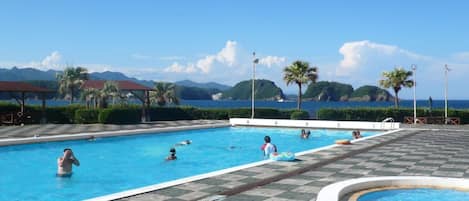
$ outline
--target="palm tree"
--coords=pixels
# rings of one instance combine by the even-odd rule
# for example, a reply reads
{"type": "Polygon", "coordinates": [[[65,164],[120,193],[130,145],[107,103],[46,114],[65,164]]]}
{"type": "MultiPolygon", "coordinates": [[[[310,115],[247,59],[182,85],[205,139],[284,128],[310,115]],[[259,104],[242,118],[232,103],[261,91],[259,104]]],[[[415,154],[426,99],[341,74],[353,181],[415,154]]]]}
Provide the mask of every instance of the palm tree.
{"type": "Polygon", "coordinates": [[[179,100],[176,96],[175,89],[175,85],[170,83],[158,82],[156,82],[154,87],[155,91],[151,91],[150,94],[150,101],[154,103],[155,102],[160,106],[164,106],[168,103],[173,103],[177,105],[179,104],[179,100]]]}
{"type": "Polygon", "coordinates": [[[306,85],[310,83],[310,82],[315,83],[318,77],[317,71],[317,67],[310,67],[308,62],[300,61],[296,61],[291,64],[291,65],[284,68],[284,76],[283,78],[287,85],[289,85],[293,83],[297,84],[299,88],[298,92],[298,96],[297,109],[299,110],[301,109],[302,93],[302,85],[306,85]]]}
{"type": "Polygon", "coordinates": [[[59,85],[59,93],[65,95],[70,95],[70,104],[72,104],[74,99],[75,93],[85,80],[88,80],[88,72],[86,68],[80,67],[68,67],[66,68],[65,68],[62,74],[57,74],[56,77],[58,81],[59,85]]]}
{"type": "Polygon", "coordinates": [[[400,88],[405,87],[411,88],[414,84],[413,80],[407,79],[413,75],[412,71],[407,71],[401,67],[397,67],[392,71],[388,72],[384,72],[382,73],[383,79],[379,81],[380,86],[385,87],[383,88],[388,88],[392,87],[394,91],[395,95],[395,99],[394,100],[396,109],[397,108],[399,108],[399,103],[398,92],[402,89],[400,88]]]}
{"type": "Polygon", "coordinates": [[[99,91],[99,95],[100,107],[105,108],[107,108],[108,104],[108,99],[111,98],[113,99],[120,96],[120,90],[119,90],[117,82],[111,81],[106,81],[104,84],[103,88],[99,91]]]}
{"type": "Polygon", "coordinates": [[[81,95],[81,100],[85,100],[86,101],[86,105],[88,109],[90,108],[90,104],[92,104],[94,108],[97,108],[98,106],[98,101],[100,93],[99,90],[98,90],[94,88],[87,88],[82,91],[80,95],[81,95]]]}

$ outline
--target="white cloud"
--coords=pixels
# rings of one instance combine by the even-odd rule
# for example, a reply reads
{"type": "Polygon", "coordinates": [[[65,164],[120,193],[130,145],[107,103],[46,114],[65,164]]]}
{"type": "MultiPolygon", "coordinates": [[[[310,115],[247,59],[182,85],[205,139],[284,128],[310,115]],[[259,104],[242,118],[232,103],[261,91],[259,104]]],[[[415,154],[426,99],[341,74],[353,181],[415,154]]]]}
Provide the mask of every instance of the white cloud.
{"type": "MultiPolygon", "coordinates": [[[[178,63],[173,63],[170,67],[165,68],[164,72],[181,73],[195,73],[199,72],[205,74],[211,73],[215,64],[221,67],[227,67],[225,66],[231,67],[237,64],[237,55],[238,50],[236,41],[228,40],[225,45],[217,54],[207,55],[200,59],[195,62],[195,65],[191,63],[187,63],[186,65],[182,65],[178,63]]],[[[176,58],[181,58],[180,56],[176,58]]]]}
{"type": "Polygon", "coordinates": [[[379,68],[387,66],[404,65],[409,65],[413,62],[428,60],[429,58],[398,47],[398,46],[376,43],[366,40],[362,41],[356,41],[344,43],[342,47],[339,49],[339,53],[343,55],[343,59],[340,61],[339,66],[336,70],[336,74],[339,76],[349,76],[355,73],[372,68],[379,68]],[[375,66],[377,65],[386,65],[384,66],[375,66]]]}
{"type": "Polygon", "coordinates": [[[163,72],[180,73],[192,73],[196,71],[196,69],[194,65],[193,64],[189,64],[185,66],[178,63],[179,62],[174,62],[173,64],[168,67],[164,69],[163,68],[163,72]]]}
{"type": "Polygon", "coordinates": [[[17,66],[29,67],[33,67],[45,70],[50,69],[52,69],[59,70],[63,68],[63,64],[61,62],[62,58],[61,54],[57,51],[55,51],[50,54],[51,55],[46,56],[43,60],[39,62],[37,61],[32,61],[26,64],[18,64],[17,66]]]}
{"type": "Polygon", "coordinates": [[[218,53],[216,58],[218,62],[225,64],[226,64],[229,66],[233,66],[236,61],[237,49],[237,43],[234,41],[228,40],[226,43],[224,48],[218,53]]]}
{"type": "Polygon", "coordinates": [[[271,56],[267,56],[262,58],[259,61],[259,63],[268,66],[266,67],[270,67],[274,65],[280,66],[286,63],[286,59],[285,57],[271,56]]]}

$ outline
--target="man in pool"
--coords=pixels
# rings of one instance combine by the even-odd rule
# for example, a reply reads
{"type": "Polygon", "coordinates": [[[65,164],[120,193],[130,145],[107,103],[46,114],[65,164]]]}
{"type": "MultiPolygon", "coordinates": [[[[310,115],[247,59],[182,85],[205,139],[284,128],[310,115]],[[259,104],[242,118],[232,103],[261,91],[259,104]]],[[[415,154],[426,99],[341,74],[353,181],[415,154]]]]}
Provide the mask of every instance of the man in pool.
{"type": "Polygon", "coordinates": [[[264,153],[264,157],[269,157],[270,155],[270,154],[274,153],[274,155],[277,151],[277,147],[273,144],[272,145],[270,136],[265,136],[264,139],[265,143],[261,146],[261,149],[264,153]]]}
{"type": "Polygon", "coordinates": [[[79,160],[75,157],[73,152],[70,148],[66,148],[63,152],[63,156],[58,158],[57,161],[58,167],[57,176],[64,177],[70,177],[72,174],[72,165],[74,165],[79,166],[80,164],[79,160]]]}

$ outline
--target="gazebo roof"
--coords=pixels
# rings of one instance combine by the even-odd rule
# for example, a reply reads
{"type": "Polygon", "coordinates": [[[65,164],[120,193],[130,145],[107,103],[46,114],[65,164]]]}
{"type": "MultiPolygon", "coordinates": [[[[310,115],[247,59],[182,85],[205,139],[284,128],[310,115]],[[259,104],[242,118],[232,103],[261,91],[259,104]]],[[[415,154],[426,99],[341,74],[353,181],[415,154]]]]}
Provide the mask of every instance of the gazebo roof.
{"type": "Polygon", "coordinates": [[[0,81],[0,92],[52,92],[54,91],[44,88],[38,87],[28,83],[23,82],[11,81],[0,81]]]}
{"type": "Polygon", "coordinates": [[[104,87],[104,83],[107,81],[109,81],[116,82],[120,90],[139,91],[137,90],[144,91],[151,91],[155,89],[130,81],[126,80],[86,80],[82,86],[83,89],[92,88],[97,89],[101,89],[104,87]]]}

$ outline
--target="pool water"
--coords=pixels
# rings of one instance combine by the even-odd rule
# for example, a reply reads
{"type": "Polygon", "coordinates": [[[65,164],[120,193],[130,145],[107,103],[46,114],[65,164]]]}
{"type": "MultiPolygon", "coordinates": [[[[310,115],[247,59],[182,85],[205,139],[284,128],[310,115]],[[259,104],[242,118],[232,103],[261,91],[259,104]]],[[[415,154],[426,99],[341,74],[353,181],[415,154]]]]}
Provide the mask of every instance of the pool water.
{"type": "Polygon", "coordinates": [[[358,201],[469,201],[469,192],[460,191],[448,189],[443,189],[421,188],[416,188],[412,189],[397,189],[377,191],[365,194],[359,197],[358,201]]]}
{"type": "MultiPolygon", "coordinates": [[[[236,127],[219,128],[194,130],[166,133],[99,138],[94,141],[81,140],[20,145],[0,147],[0,200],[82,200],[177,179],[263,160],[263,155],[260,149],[265,135],[270,135],[274,144],[278,147],[279,151],[299,152],[333,144],[336,139],[351,139],[351,131],[343,130],[313,130],[309,140],[303,140],[299,138],[300,129],[236,127]],[[55,176],[57,168],[57,158],[62,155],[63,149],[68,147],[72,148],[81,165],[73,168],[74,173],[71,178],[60,178],[55,176]],[[185,146],[176,146],[176,154],[178,159],[174,161],[165,161],[170,149],[174,144],[187,139],[192,140],[192,144],[185,146]]],[[[378,133],[362,131],[362,135],[368,136],[378,133]]]]}

